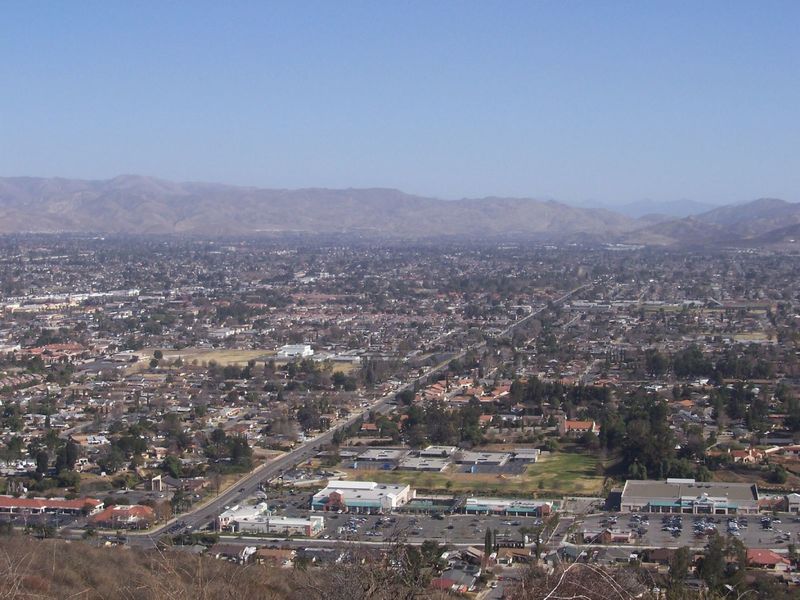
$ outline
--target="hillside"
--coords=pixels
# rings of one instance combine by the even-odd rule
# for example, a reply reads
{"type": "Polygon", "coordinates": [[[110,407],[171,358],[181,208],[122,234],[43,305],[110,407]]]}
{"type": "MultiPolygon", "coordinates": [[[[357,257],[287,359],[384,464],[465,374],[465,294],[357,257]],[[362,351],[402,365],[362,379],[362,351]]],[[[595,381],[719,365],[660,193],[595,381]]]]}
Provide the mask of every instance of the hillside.
{"type": "Polygon", "coordinates": [[[143,552],[114,547],[92,547],[83,542],[67,542],[56,540],[36,540],[27,536],[0,537],[0,599],[50,599],[73,598],[81,600],[109,599],[136,600],[187,599],[292,600],[291,589],[280,570],[256,565],[245,568],[214,559],[175,553],[143,552]]]}
{"type": "MultiPolygon", "coordinates": [[[[7,600],[61,599],[90,600],[393,600],[399,598],[425,598],[444,600],[453,596],[427,589],[427,579],[404,569],[386,569],[382,558],[365,550],[348,549],[355,558],[351,561],[290,569],[251,563],[244,565],[173,549],[144,551],[121,547],[96,546],[84,541],[70,542],[52,539],[42,540],[19,534],[0,536],[0,598],[7,600]]],[[[394,557],[405,557],[398,548],[394,557]]]]}
{"type": "Polygon", "coordinates": [[[658,221],[622,235],[624,242],[651,245],[692,247],[705,246],[724,247],[769,245],[784,241],[788,238],[794,238],[795,227],[800,224],[800,203],[792,203],[774,199],[760,199],[749,203],[719,207],[701,214],[681,219],[658,221]]]}
{"type": "Polygon", "coordinates": [[[106,181],[27,178],[0,178],[0,233],[23,232],[45,232],[223,235],[247,235],[286,232],[328,233],[357,232],[409,238],[414,237],[512,235],[551,237],[585,233],[608,235],[631,229],[634,223],[631,219],[603,209],[582,209],[555,202],[544,202],[530,199],[492,198],[447,201],[411,195],[392,189],[320,189],[274,190],[199,183],[176,183],[138,176],[122,176],[106,181]]]}
{"type": "Polygon", "coordinates": [[[729,229],[732,233],[745,237],[752,237],[765,235],[772,231],[794,224],[800,224],[800,203],[790,203],[783,200],[766,198],[753,201],[745,204],[724,206],[704,213],[696,217],[700,222],[729,229]]]}
{"type": "MultiPolygon", "coordinates": [[[[0,233],[178,234],[204,236],[247,236],[291,233],[364,235],[403,239],[467,238],[478,239],[505,237],[584,243],[624,242],[662,246],[731,246],[770,242],[770,233],[800,223],[800,205],[773,199],[762,199],[746,204],[725,206],[680,219],[650,212],[656,208],[652,203],[640,208],[648,213],[636,219],[607,209],[581,208],[554,201],[493,197],[449,201],[412,195],[391,189],[266,189],[205,183],[176,183],[148,177],[126,175],[103,181],[50,178],[0,178],[0,233]]],[[[683,202],[680,210],[698,209],[703,204],[683,202]]]]}

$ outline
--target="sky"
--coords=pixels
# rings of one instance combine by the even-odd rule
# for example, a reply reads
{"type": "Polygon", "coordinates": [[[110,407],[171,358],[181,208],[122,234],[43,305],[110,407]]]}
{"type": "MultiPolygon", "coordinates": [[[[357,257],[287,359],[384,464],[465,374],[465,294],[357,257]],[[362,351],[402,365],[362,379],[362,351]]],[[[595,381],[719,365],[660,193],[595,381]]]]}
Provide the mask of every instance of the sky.
{"type": "Polygon", "coordinates": [[[104,179],[128,172],[181,181],[208,181],[276,188],[319,187],[390,187],[441,198],[521,196],[583,204],[610,204],[687,199],[717,204],[769,197],[800,201],[800,2],[711,0],[412,1],[178,1],[2,0],[0,26],[0,175],[104,179]]]}

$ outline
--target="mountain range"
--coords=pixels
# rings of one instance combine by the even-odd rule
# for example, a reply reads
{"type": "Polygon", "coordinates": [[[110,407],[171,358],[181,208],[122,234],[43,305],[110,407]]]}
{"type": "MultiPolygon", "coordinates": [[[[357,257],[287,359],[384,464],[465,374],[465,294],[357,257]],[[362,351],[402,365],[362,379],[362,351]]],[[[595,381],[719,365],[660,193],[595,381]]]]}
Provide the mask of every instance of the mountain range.
{"type": "Polygon", "coordinates": [[[800,204],[764,198],[745,204],[723,206],[697,214],[691,214],[702,205],[691,204],[690,216],[676,218],[669,214],[652,214],[658,206],[637,217],[606,208],[578,207],[550,200],[493,197],[447,201],[408,194],[392,189],[267,189],[207,183],[179,183],[135,175],[125,175],[102,181],[55,178],[12,177],[0,179],[0,233],[180,234],[202,236],[245,236],[290,233],[356,234],[406,239],[460,238],[479,239],[506,237],[561,241],[617,242],[654,245],[744,245],[788,241],[800,230],[800,204]]]}

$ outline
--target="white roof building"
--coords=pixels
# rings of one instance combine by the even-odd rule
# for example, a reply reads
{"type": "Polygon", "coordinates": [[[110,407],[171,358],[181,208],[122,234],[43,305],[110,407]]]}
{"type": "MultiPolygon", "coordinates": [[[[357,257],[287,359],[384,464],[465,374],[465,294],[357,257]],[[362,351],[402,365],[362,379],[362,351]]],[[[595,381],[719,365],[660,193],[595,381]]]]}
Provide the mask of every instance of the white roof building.
{"type": "Polygon", "coordinates": [[[312,537],[324,530],[324,516],[311,516],[307,518],[295,518],[273,515],[264,501],[254,505],[236,505],[226,510],[218,516],[218,524],[221,529],[241,533],[257,533],[279,535],[300,535],[312,537]]]}
{"type": "Polygon", "coordinates": [[[295,344],[293,345],[285,345],[278,349],[277,354],[277,359],[284,359],[303,358],[312,356],[314,352],[311,346],[306,344],[295,344]]]}
{"type": "Polygon", "coordinates": [[[389,512],[405,504],[414,497],[415,493],[408,485],[392,485],[366,481],[354,481],[330,480],[327,487],[314,495],[312,499],[312,510],[344,510],[360,512],[389,512]]]}

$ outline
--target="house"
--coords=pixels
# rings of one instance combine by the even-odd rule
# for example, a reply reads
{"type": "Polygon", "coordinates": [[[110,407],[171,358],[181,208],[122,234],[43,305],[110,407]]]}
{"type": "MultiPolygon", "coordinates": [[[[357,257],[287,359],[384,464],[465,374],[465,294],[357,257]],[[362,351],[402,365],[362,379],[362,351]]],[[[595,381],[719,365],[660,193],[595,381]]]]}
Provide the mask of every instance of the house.
{"type": "Polygon", "coordinates": [[[461,594],[474,590],[481,570],[474,571],[473,569],[468,568],[466,569],[449,569],[443,572],[441,576],[431,581],[431,588],[445,591],[449,590],[461,594]]]}
{"type": "Polygon", "coordinates": [[[634,540],[634,534],[630,531],[620,531],[607,528],[602,530],[581,530],[580,535],[584,544],[602,544],[606,545],[611,544],[631,544],[634,540]]]}
{"type": "Polygon", "coordinates": [[[89,522],[96,527],[112,529],[145,529],[151,526],[155,520],[155,515],[152,507],[141,505],[113,505],[90,517],[89,522]]]}
{"type": "Polygon", "coordinates": [[[590,432],[596,434],[600,434],[600,426],[593,420],[569,420],[562,416],[559,420],[559,435],[564,436],[579,436],[585,433],[590,432]]]}
{"type": "Polygon", "coordinates": [[[760,451],[753,448],[749,448],[745,450],[730,450],[729,455],[734,463],[750,464],[754,464],[763,459],[763,452],[760,451]]]}
{"type": "Polygon", "coordinates": [[[498,564],[506,566],[509,566],[515,563],[527,563],[531,561],[532,557],[530,548],[518,548],[504,547],[498,549],[496,559],[498,564]]]}
{"type": "Polygon", "coordinates": [[[644,562],[653,563],[664,566],[668,566],[676,551],[671,548],[657,548],[648,550],[644,554],[644,562]]]}
{"type": "Polygon", "coordinates": [[[481,415],[479,418],[479,425],[482,427],[487,427],[492,424],[493,416],[491,415],[481,415]]]}
{"type": "Polygon", "coordinates": [[[255,546],[247,546],[225,543],[217,543],[209,549],[208,554],[215,558],[228,560],[242,564],[246,563],[256,553],[257,549],[255,546]]]}
{"type": "Polygon", "coordinates": [[[747,549],[747,561],[748,565],[756,568],[784,572],[790,571],[791,561],[786,557],[767,549],[747,549]]]}
{"type": "Polygon", "coordinates": [[[778,449],[778,453],[784,456],[796,458],[800,458],[800,445],[796,444],[788,445],[778,449]]]}
{"type": "Polygon", "coordinates": [[[257,550],[254,556],[254,560],[258,563],[278,567],[288,567],[292,565],[297,552],[293,549],[273,548],[262,548],[257,550]]]}
{"type": "Polygon", "coordinates": [[[379,430],[377,424],[370,422],[366,422],[361,424],[360,431],[361,434],[370,434],[368,435],[378,434],[379,430]]]}

